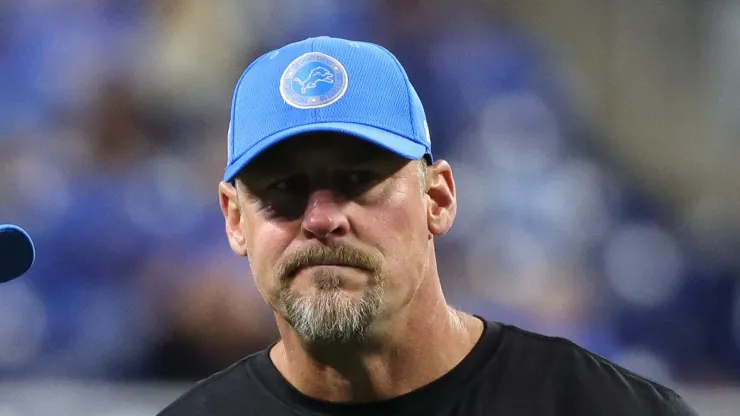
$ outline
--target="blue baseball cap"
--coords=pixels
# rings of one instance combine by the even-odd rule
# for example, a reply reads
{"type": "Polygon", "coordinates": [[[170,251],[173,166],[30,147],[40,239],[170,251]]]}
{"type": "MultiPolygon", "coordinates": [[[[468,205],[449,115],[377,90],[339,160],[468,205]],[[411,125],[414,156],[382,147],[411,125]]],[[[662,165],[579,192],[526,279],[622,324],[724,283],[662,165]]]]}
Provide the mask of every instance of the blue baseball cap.
{"type": "Polygon", "coordinates": [[[277,143],[294,136],[315,132],[331,132],[344,134],[368,141],[408,159],[432,158],[430,136],[423,106],[404,69],[395,56],[386,49],[375,44],[328,37],[316,37],[289,44],[260,57],[250,64],[237,83],[233,97],[228,135],[228,161],[223,180],[229,182],[259,154],[277,143]]]}
{"type": "Polygon", "coordinates": [[[6,224],[0,224],[0,283],[11,280],[20,276],[30,269],[35,259],[35,248],[31,238],[26,231],[16,225],[6,224]]]}

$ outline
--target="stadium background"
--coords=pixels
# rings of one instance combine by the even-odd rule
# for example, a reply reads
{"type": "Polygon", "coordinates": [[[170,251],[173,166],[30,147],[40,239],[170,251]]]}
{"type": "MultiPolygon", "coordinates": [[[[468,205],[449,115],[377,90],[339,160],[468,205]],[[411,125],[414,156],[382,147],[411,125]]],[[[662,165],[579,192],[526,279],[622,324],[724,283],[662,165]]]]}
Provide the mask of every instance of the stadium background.
{"type": "Polygon", "coordinates": [[[438,241],[442,276],[450,302],[463,309],[539,332],[564,336],[616,362],[677,389],[704,415],[737,415],[740,402],[740,294],[740,142],[737,132],[740,103],[740,2],[731,0],[563,0],[556,2],[489,0],[356,0],[2,0],[0,12],[0,220],[24,226],[37,240],[38,260],[29,275],[0,287],[0,416],[71,415],[151,415],[196,381],[275,339],[272,317],[253,285],[246,260],[236,258],[227,247],[215,189],[225,164],[228,112],[234,82],[252,58],[285,43],[318,34],[379,42],[400,57],[426,106],[436,156],[451,160],[459,190],[460,213],[451,233],[438,241]]]}

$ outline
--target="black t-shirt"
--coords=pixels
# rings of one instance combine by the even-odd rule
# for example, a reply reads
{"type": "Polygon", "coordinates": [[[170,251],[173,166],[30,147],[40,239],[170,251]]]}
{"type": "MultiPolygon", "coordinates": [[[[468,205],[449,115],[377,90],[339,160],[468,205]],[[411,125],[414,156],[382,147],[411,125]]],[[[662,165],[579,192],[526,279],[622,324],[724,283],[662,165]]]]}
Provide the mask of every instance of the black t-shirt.
{"type": "Polygon", "coordinates": [[[269,358],[269,349],[250,356],[199,383],[161,412],[158,416],[238,416],[253,415],[276,416],[320,416],[339,415],[368,416],[417,415],[422,416],[475,415],[498,415],[527,416],[534,415],[563,416],[586,415],[590,416],[697,415],[674,391],[637,375],[586,350],[565,339],[545,336],[525,331],[514,326],[487,321],[483,336],[466,358],[447,374],[423,387],[393,399],[367,404],[339,404],[315,400],[299,392],[282,377],[269,358]]]}

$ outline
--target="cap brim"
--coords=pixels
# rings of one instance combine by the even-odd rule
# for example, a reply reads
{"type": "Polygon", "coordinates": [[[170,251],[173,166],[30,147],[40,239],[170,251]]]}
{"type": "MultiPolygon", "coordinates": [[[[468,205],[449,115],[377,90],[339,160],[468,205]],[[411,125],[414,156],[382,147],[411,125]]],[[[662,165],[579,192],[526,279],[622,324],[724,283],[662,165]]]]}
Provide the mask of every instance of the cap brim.
{"type": "Polygon", "coordinates": [[[317,123],[300,126],[285,130],[267,137],[259,142],[237,158],[227,167],[224,176],[224,181],[231,182],[241,170],[251,161],[260,154],[272,146],[286,139],[307,133],[322,132],[329,132],[345,134],[373,143],[398,155],[411,160],[423,157],[427,152],[427,147],[406,137],[378,128],[360,124],[336,122],[328,122],[324,123],[317,123]]]}
{"type": "Polygon", "coordinates": [[[4,282],[13,279],[22,275],[32,266],[35,258],[35,248],[31,238],[23,229],[17,226],[3,223],[0,227],[0,282],[4,282]]]}

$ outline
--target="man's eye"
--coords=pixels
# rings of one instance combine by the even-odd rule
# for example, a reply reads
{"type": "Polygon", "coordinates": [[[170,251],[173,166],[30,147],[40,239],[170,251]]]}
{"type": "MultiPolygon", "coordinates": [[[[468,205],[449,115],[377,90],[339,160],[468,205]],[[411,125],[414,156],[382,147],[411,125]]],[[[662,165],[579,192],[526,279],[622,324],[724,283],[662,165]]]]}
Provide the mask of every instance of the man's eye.
{"type": "Polygon", "coordinates": [[[288,181],[286,180],[281,180],[277,182],[273,184],[272,183],[271,189],[282,191],[284,191],[288,189],[288,181]]]}
{"type": "Polygon", "coordinates": [[[302,175],[296,175],[273,182],[268,188],[270,191],[284,193],[304,192],[309,186],[309,181],[307,177],[302,175]]]}
{"type": "Polygon", "coordinates": [[[374,186],[380,181],[380,177],[377,173],[370,171],[361,171],[353,171],[343,172],[339,179],[337,190],[351,198],[353,198],[367,191],[374,186]]]}
{"type": "Polygon", "coordinates": [[[365,171],[350,171],[347,175],[347,179],[350,183],[357,184],[366,184],[375,180],[376,176],[373,172],[365,171]]]}

